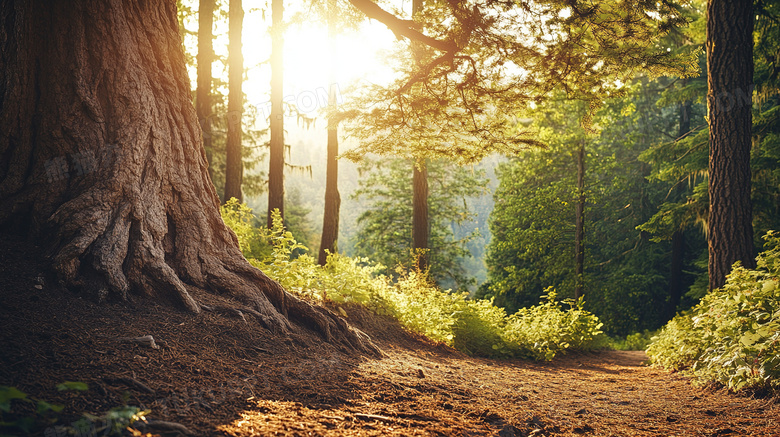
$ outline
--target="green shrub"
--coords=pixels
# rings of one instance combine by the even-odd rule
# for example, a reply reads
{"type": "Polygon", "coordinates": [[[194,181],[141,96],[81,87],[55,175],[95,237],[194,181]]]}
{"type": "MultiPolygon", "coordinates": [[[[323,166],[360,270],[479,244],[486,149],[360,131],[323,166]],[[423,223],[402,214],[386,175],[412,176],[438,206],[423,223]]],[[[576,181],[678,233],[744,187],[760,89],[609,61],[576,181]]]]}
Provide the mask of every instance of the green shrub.
{"type": "Polygon", "coordinates": [[[642,351],[647,349],[648,345],[652,342],[653,338],[657,335],[657,331],[644,330],[643,332],[636,332],[628,335],[624,338],[610,338],[606,343],[608,347],[615,350],[630,351],[642,351]]]}
{"type": "Polygon", "coordinates": [[[584,303],[582,299],[576,301],[567,299],[562,302],[570,307],[564,311],[556,300],[556,293],[552,288],[548,288],[545,295],[541,297],[547,301],[532,307],[522,308],[508,318],[507,326],[504,332],[504,338],[509,347],[516,350],[518,354],[529,356],[536,359],[550,360],[556,355],[569,349],[580,350],[591,349],[597,339],[603,333],[600,329],[602,325],[596,316],[582,308],[584,303]]]}
{"type": "Polygon", "coordinates": [[[667,368],[687,371],[703,383],[716,382],[733,390],[748,389],[777,390],[780,386],[780,288],[777,283],[780,272],[780,240],[778,232],[770,232],[765,237],[769,249],[757,256],[757,269],[750,270],[735,265],[723,288],[710,292],[691,311],[677,316],[664,327],[647,350],[654,364],[667,368]]]}
{"type": "Polygon", "coordinates": [[[307,254],[296,256],[292,254],[307,251],[285,228],[277,210],[272,215],[272,230],[253,228],[252,223],[256,221],[249,208],[232,200],[221,209],[227,225],[233,227],[245,256],[257,267],[292,293],[311,301],[355,302],[396,318],[404,327],[436,341],[444,343],[470,354],[485,356],[519,356],[550,360],[556,355],[570,349],[589,349],[599,334],[601,325],[596,317],[582,309],[582,302],[564,301],[570,308],[564,311],[555,300],[555,293],[549,289],[546,302],[537,307],[521,310],[508,318],[503,308],[494,307],[492,300],[472,300],[467,294],[440,290],[424,272],[398,270],[396,280],[377,273],[386,268],[363,258],[351,258],[338,254],[329,254],[326,265],[321,267],[307,254]]]}

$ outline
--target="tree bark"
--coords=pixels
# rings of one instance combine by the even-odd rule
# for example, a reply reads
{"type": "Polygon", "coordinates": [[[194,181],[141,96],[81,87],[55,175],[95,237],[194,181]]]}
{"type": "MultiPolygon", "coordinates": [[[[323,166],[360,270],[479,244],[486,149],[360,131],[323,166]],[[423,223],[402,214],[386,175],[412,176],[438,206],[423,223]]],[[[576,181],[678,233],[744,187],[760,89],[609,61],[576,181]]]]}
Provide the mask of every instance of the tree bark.
{"type": "Polygon", "coordinates": [[[271,109],[269,126],[270,130],[269,161],[269,189],[267,223],[268,229],[272,228],[272,212],[277,208],[284,219],[284,130],[283,119],[284,115],[283,100],[283,51],[284,47],[283,30],[283,0],[272,0],[272,23],[271,32],[272,47],[270,59],[271,69],[271,109]]]}
{"type": "Polygon", "coordinates": [[[370,351],[372,345],[336,315],[297,299],[242,258],[235,235],[222,222],[215,188],[209,179],[198,119],[192,103],[174,2],[79,0],[42,1],[20,0],[0,3],[0,154],[0,228],[29,235],[47,249],[55,272],[62,286],[126,299],[132,295],[177,302],[190,311],[198,313],[207,294],[218,294],[244,303],[264,326],[281,334],[292,330],[292,321],[314,328],[327,339],[370,351]]]}
{"type": "Polygon", "coordinates": [[[752,225],[751,180],[750,158],[752,117],[751,105],[753,69],[753,0],[709,0],[707,7],[707,33],[706,40],[708,75],[708,91],[707,100],[710,137],[709,166],[709,190],[710,206],[708,222],[709,278],[709,289],[721,288],[734,262],[740,261],[744,267],[755,267],[752,225]]]}
{"type": "MultiPolygon", "coordinates": [[[[331,117],[328,121],[327,152],[326,165],[327,166],[323,223],[320,246],[318,256],[318,264],[324,266],[327,262],[328,252],[336,253],[337,249],[336,245],[339,230],[340,198],[338,187],[338,153],[339,149],[338,138],[338,122],[335,117],[331,117]]],[[[330,58],[332,63],[336,62],[336,50],[334,41],[336,36],[336,23],[335,6],[333,2],[328,3],[328,33],[331,41],[330,50],[330,58]]],[[[328,98],[328,105],[332,107],[337,104],[335,90],[332,86],[328,98]]],[[[335,65],[331,65],[330,77],[333,84],[334,78],[335,65]]]]}
{"type": "Polygon", "coordinates": [[[244,12],[241,0],[229,0],[229,45],[228,49],[229,83],[226,155],[226,162],[224,200],[226,202],[232,198],[236,198],[239,202],[243,202],[242,188],[243,166],[241,137],[242,133],[243,95],[242,87],[243,77],[242,34],[244,12]]]}
{"type": "Polygon", "coordinates": [[[415,257],[416,269],[422,272],[427,271],[429,263],[429,222],[428,199],[428,176],[426,163],[424,162],[414,165],[413,174],[413,206],[412,235],[413,249],[415,257]]]}
{"type": "Polygon", "coordinates": [[[584,289],[584,257],[585,253],[584,240],[584,228],[585,192],[584,184],[585,170],[585,145],[583,140],[580,145],[576,158],[577,166],[577,192],[578,198],[575,207],[575,287],[574,293],[576,300],[583,296],[584,289]]]}
{"type": "MultiPolygon", "coordinates": [[[[419,271],[424,272],[428,270],[430,256],[429,237],[428,182],[427,163],[425,159],[419,159],[414,163],[413,170],[413,197],[412,244],[413,254],[415,258],[415,268],[419,271]]],[[[412,5],[412,12],[413,20],[423,10],[423,0],[413,0],[412,5]]],[[[416,42],[412,44],[415,59],[419,61],[420,55],[420,50],[419,43],[416,42]]]]}
{"type": "Polygon", "coordinates": [[[212,111],[212,64],[214,59],[213,44],[213,17],[215,6],[215,0],[199,0],[198,23],[197,83],[196,100],[196,108],[202,131],[203,144],[205,149],[209,176],[213,182],[214,177],[213,166],[213,156],[211,123],[212,111]]]}

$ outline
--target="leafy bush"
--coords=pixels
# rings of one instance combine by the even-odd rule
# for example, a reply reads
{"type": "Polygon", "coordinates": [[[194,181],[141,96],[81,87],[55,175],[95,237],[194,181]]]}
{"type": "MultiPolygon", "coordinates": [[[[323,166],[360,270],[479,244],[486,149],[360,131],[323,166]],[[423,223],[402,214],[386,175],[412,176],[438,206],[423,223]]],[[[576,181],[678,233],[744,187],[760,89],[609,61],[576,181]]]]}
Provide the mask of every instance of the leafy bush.
{"type": "Polygon", "coordinates": [[[556,292],[551,288],[546,288],[547,295],[541,297],[547,301],[542,302],[537,306],[522,308],[509,317],[505,334],[505,341],[521,355],[530,354],[530,358],[550,360],[558,354],[568,349],[584,350],[590,349],[594,342],[601,333],[600,329],[602,325],[596,316],[583,309],[584,301],[581,299],[577,301],[568,299],[562,302],[570,307],[564,311],[556,300],[556,292]]]}
{"type": "Polygon", "coordinates": [[[716,382],[733,390],[748,389],[777,390],[780,386],[780,289],[778,285],[780,273],[780,234],[772,231],[765,236],[769,249],[757,256],[757,268],[753,270],[735,266],[728,278],[725,286],[706,295],[697,306],[690,311],[677,316],[664,327],[646,351],[656,365],[667,368],[687,371],[703,383],[716,382]]]}
{"type": "Polygon", "coordinates": [[[636,332],[628,335],[624,338],[610,338],[607,343],[610,348],[615,350],[630,351],[636,351],[645,350],[657,334],[656,331],[645,330],[641,332],[636,332]]]}
{"type": "Polygon", "coordinates": [[[231,228],[236,235],[240,247],[245,257],[249,259],[263,258],[269,255],[271,251],[270,247],[265,240],[263,232],[266,229],[257,227],[257,220],[251,209],[246,204],[240,203],[236,198],[232,198],[220,207],[222,218],[226,225],[231,228]]]}
{"type": "Polygon", "coordinates": [[[307,254],[293,255],[307,250],[285,229],[278,211],[272,214],[273,226],[271,230],[251,227],[254,220],[251,210],[232,200],[221,209],[227,225],[233,226],[244,254],[250,262],[290,291],[301,297],[314,301],[355,302],[395,318],[406,328],[470,354],[486,356],[518,356],[549,360],[566,350],[592,348],[594,339],[601,334],[601,324],[594,315],[582,309],[583,302],[563,301],[570,307],[564,311],[555,299],[555,292],[550,289],[545,297],[547,301],[536,307],[523,309],[508,318],[503,309],[494,306],[492,300],[476,300],[468,298],[468,293],[454,293],[439,289],[425,273],[399,269],[394,279],[377,273],[386,268],[363,258],[351,258],[338,254],[329,254],[326,265],[320,266],[307,254]]]}

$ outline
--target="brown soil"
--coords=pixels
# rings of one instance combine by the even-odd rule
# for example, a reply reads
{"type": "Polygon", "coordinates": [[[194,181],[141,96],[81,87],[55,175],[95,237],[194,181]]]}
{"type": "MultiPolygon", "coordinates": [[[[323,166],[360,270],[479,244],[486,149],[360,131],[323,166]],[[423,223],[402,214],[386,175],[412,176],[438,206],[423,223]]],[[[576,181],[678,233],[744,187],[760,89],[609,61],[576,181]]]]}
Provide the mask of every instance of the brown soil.
{"type": "MultiPolygon", "coordinates": [[[[611,436],[780,436],[780,403],[775,399],[757,399],[734,395],[718,389],[694,388],[686,377],[641,365],[646,358],[642,352],[603,352],[570,356],[547,363],[473,358],[409,334],[391,320],[358,307],[346,307],[349,321],[371,335],[385,356],[367,357],[325,343],[317,336],[303,331],[282,339],[235,315],[210,313],[193,316],[137,297],[134,303],[100,303],[53,285],[39,250],[18,239],[0,235],[0,385],[14,386],[34,397],[66,405],[59,422],[66,425],[86,412],[97,415],[124,403],[150,409],[149,418],[183,424],[195,435],[370,436],[390,435],[611,436]],[[91,388],[86,393],[58,392],[54,386],[64,381],[86,381],[91,388]],[[150,335],[161,344],[158,350],[118,339],[150,335]]],[[[56,435],[55,429],[41,424],[35,434],[56,435]]],[[[29,415],[25,405],[14,403],[14,410],[29,415]]]]}

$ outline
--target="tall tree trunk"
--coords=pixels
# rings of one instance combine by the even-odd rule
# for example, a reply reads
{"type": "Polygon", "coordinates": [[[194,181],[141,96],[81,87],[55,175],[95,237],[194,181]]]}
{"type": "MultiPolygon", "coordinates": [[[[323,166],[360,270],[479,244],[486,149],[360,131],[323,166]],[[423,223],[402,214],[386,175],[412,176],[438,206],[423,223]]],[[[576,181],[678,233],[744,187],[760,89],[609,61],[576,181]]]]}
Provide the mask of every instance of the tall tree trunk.
{"type": "MultiPolygon", "coordinates": [[[[412,204],[413,208],[412,245],[415,258],[416,268],[420,271],[427,271],[430,257],[429,238],[428,184],[427,171],[427,163],[425,159],[420,159],[414,163],[413,172],[413,200],[412,204]]],[[[412,13],[413,19],[423,10],[423,0],[413,0],[412,5],[412,13]]],[[[413,43],[412,48],[415,53],[415,58],[419,58],[419,43],[413,43]]]]}
{"type": "Polygon", "coordinates": [[[283,100],[283,51],[284,47],[283,30],[283,0],[272,0],[272,21],[271,32],[272,47],[270,59],[271,69],[271,106],[270,121],[269,180],[268,189],[269,187],[267,226],[272,228],[272,211],[277,208],[284,218],[284,130],[283,119],[284,115],[283,100]]]}
{"type": "Polygon", "coordinates": [[[746,267],[755,267],[752,226],[751,181],[750,159],[752,118],[751,105],[753,70],[753,0],[707,0],[707,34],[706,39],[708,78],[708,91],[707,100],[710,137],[709,166],[709,192],[710,206],[708,224],[709,272],[709,288],[714,289],[721,287],[734,262],[739,261],[746,267]]]}
{"type": "MultiPolygon", "coordinates": [[[[339,230],[340,198],[338,187],[338,153],[339,149],[338,138],[338,122],[335,117],[331,117],[328,121],[326,176],[325,198],[323,224],[320,246],[318,256],[318,264],[324,266],[327,261],[328,252],[333,253],[337,251],[336,245],[339,230]]],[[[331,42],[329,56],[331,60],[330,83],[334,83],[335,79],[334,75],[336,58],[336,49],[335,45],[336,29],[335,1],[328,2],[328,34],[331,42]]],[[[332,107],[337,104],[335,89],[331,85],[328,98],[328,105],[332,107]]]]}
{"type": "Polygon", "coordinates": [[[236,198],[239,202],[243,202],[242,190],[243,166],[241,137],[242,131],[243,96],[242,88],[243,74],[242,35],[244,11],[241,0],[229,0],[229,45],[228,49],[229,83],[226,155],[226,164],[224,198],[225,203],[232,198],[236,198]]]}
{"type": "Polygon", "coordinates": [[[293,297],[243,258],[235,235],[222,223],[215,189],[209,178],[197,115],[192,103],[174,1],[19,0],[0,2],[0,157],[0,228],[28,235],[46,248],[61,285],[74,289],[126,299],[132,295],[177,302],[195,314],[203,309],[202,300],[227,298],[240,301],[264,326],[281,333],[293,329],[290,319],[319,330],[325,338],[364,348],[371,346],[337,316],[293,297]]]}
{"type": "Polygon", "coordinates": [[[421,163],[414,165],[413,176],[413,209],[412,232],[413,248],[415,256],[416,268],[420,271],[427,271],[430,257],[429,250],[429,222],[428,199],[428,175],[426,162],[423,160],[421,163]]]}
{"type": "Polygon", "coordinates": [[[213,182],[214,177],[213,166],[213,156],[211,122],[212,112],[212,64],[214,59],[213,44],[213,18],[215,6],[215,0],[200,0],[198,15],[198,37],[196,105],[197,115],[201,125],[204,149],[206,154],[209,176],[213,182]]]}
{"type": "MultiPolygon", "coordinates": [[[[669,301],[667,311],[667,318],[672,319],[675,315],[678,307],[684,290],[683,275],[685,248],[685,238],[684,229],[678,229],[673,234],[671,240],[671,252],[669,286],[669,301]]],[[[691,101],[685,101],[680,106],[678,140],[683,138],[690,133],[691,101]]],[[[677,190],[679,196],[682,193],[683,187],[678,185],[677,190]]],[[[683,86],[687,85],[687,80],[683,79],[683,86]]]]}
{"type": "Polygon", "coordinates": [[[583,295],[584,289],[584,260],[585,256],[584,233],[585,189],[584,185],[585,169],[585,143],[583,139],[576,156],[577,168],[577,188],[578,198],[575,207],[575,272],[576,278],[574,294],[575,294],[575,299],[579,299],[583,295]]]}

